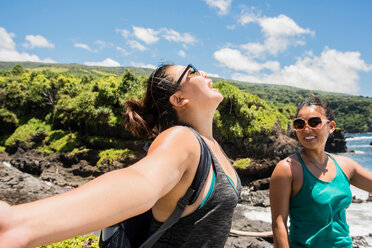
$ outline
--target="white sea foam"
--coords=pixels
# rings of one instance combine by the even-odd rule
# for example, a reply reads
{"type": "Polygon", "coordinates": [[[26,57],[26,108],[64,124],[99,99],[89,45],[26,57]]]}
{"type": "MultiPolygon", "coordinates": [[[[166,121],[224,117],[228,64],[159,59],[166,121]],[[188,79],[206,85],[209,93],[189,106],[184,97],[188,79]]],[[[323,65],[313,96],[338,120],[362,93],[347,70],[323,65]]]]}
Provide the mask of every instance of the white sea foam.
{"type": "Polygon", "coordinates": [[[366,154],[364,153],[366,152],[362,151],[355,150],[354,153],[357,154],[366,154]]]}
{"type": "Polygon", "coordinates": [[[354,137],[350,136],[352,137],[348,137],[344,138],[347,140],[345,141],[349,141],[364,140],[372,140],[372,136],[366,136],[354,137]]]}
{"type": "Polygon", "coordinates": [[[372,147],[372,146],[367,144],[368,145],[349,145],[346,147],[351,148],[363,148],[361,147],[366,148],[372,147]]]}

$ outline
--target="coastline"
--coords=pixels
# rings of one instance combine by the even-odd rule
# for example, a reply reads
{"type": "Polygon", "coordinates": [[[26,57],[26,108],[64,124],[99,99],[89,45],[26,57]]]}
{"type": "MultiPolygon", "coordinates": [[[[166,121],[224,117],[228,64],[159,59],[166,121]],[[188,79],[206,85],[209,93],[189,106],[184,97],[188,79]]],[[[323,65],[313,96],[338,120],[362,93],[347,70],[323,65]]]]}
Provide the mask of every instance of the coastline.
{"type": "MultiPolygon", "coordinates": [[[[61,155],[55,154],[47,159],[39,157],[34,151],[10,155],[0,151],[0,199],[8,202],[12,205],[39,199],[43,198],[69,190],[82,184],[94,177],[95,167],[91,166],[82,160],[78,165],[67,166],[60,161],[61,155]],[[80,174],[76,174],[77,170],[85,172],[80,174]],[[14,167],[12,163],[17,164],[14,167]]],[[[250,183],[250,186],[243,186],[243,190],[233,218],[232,228],[238,230],[252,232],[264,232],[271,231],[271,222],[268,186],[269,182],[267,178],[257,180],[250,183]]],[[[372,222],[372,202],[367,202],[368,193],[352,187],[352,192],[355,199],[347,211],[348,222],[350,226],[350,233],[353,238],[354,247],[372,247],[372,232],[367,228],[372,222]]],[[[230,248],[256,247],[260,248],[273,247],[272,238],[251,237],[247,237],[230,234],[225,247],[230,248]]]]}

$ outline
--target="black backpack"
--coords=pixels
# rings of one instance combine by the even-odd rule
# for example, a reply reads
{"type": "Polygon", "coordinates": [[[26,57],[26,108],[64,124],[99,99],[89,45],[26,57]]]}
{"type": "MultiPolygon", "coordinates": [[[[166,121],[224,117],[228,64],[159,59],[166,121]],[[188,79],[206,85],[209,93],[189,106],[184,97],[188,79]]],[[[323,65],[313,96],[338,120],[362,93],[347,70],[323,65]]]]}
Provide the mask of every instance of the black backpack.
{"type": "Polygon", "coordinates": [[[167,229],[174,225],[180,218],[186,206],[195,202],[201,191],[209,173],[211,161],[211,156],[208,147],[196,130],[189,126],[186,126],[192,130],[198,139],[201,147],[201,153],[198,168],[192,183],[183,197],[179,199],[176,208],[164,223],[160,226],[158,230],[150,236],[149,235],[150,224],[153,219],[151,209],[143,213],[109,227],[102,230],[100,235],[99,244],[99,248],[135,248],[139,247],[143,248],[152,247],[167,229]]]}

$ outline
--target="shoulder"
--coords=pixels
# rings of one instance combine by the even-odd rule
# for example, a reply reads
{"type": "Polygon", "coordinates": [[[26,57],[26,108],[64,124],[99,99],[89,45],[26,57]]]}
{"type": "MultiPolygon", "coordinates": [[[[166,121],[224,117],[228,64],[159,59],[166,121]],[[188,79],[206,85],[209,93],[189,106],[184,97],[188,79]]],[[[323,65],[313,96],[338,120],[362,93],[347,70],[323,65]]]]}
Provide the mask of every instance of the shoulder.
{"type": "Polygon", "coordinates": [[[149,153],[150,153],[156,150],[161,150],[165,149],[169,151],[175,151],[175,152],[179,151],[185,153],[196,153],[200,152],[200,147],[198,139],[190,128],[183,126],[174,126],[160,133],[155,139],[152,143],[149,149],[149,153]]]}
{"type": "Polygon", "coordinates": [[[351,164],[356,163],[355,161],[348,157],[342,155],[338,155],[329,153],[331,157],[333,157],[339,165],[340,163],[344,164],[351,164]]]}
{"type": "Polygon", "coordinates": [[[355,169],[359,166],[357,162],[350,158],[345,156],[340,155],[330,154],[345,173],[350,177],[353,173],[355,169]]]}
{"type": "Polygon", "coordinates": [[[300,164],[296,155],[294,154],[290,156],[289,156],[284,159],[280,161],[279,161],[274,170],[273,175],[274,176],[283,177],[287,178],[292,179],[293,175],[298,173],[295,172],[298,171],[301,165],[300,164]]]}

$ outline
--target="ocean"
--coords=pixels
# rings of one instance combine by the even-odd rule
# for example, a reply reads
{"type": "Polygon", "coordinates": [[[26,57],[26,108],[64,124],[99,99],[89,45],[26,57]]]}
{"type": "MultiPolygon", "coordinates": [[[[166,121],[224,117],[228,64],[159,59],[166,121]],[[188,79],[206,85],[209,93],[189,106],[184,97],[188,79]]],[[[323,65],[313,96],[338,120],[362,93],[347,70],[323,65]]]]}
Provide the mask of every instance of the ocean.
{"type": "MultiPolygon", "coordinates": [[[[347,210],[347,219],[350,229],[351,236],[364,236],[369,245],[368,247],[372,247],[372,237],[365,237],[371,234],[372,236],[372,202],[365,202],[363,203],[352,203],[347,210]]],[[[372,173],[372,145],[369,144],[372,142],[372,133],[346,134],[345,135],[347,149],[355,151],[352,153],[339,153],[339,155],[343,155],[348,157],[359,163],[363,168],[372,173]]],[[[271,223],[270,208],[250,207],[248,211],[245,214],[245,218],[253,220],[259,220],[271,223]]],[[[368,192],[359,189],[351,185],[351,190],[354,196],[360,199],[364,200],[368,198],[368,192]]]]}
{"type": "MultiPolygon", "coordinates": [[[[372,141],[372,133],[349,134],[345,134],[347,149],[355,151],[352,153],[340,153],[340,154],[348,157],[359,163],[362,167],[366,169],[367,171],[372,172],[372,145],[370,145],[372,141]]],[[[357,236],[359,235],[364,236],[372,233],[372,201],[367,203],[352,203],[347,211],[347,220],[350,227],[350,232],[352,236],[357,236]]],[[[351,188],[353,195],[359,198],[364,200],[368,197],[368,193],[357,188],[353,186],[351,188]]],[[[369,247],[372,247],[372,237],[368,237],[369,247]]]]}

